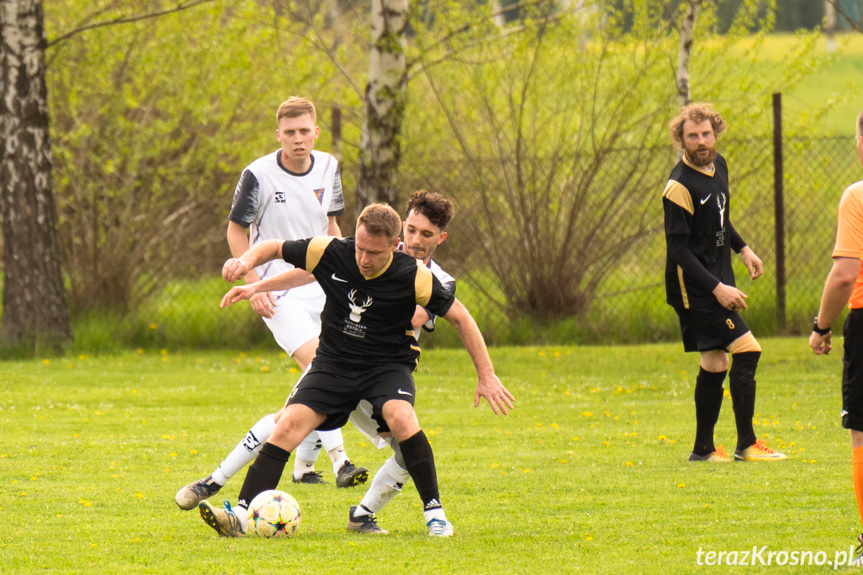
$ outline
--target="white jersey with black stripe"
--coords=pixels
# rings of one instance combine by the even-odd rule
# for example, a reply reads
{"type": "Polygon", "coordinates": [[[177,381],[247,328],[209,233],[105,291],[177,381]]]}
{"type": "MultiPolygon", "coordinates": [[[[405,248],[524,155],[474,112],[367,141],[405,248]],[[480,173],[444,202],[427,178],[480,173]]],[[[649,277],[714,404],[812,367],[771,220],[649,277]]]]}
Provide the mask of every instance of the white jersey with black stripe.
{"type": "MultiPolygon", "coordinates": [[[[295,240],[327,235],[328,217],[345,213],[338,163],[335,157],[327,153],[313,150],[311,154],[312,166],[304,173],[294,173],[285,168],[280,159],[280,149],[251,163],[244,171],[235,191],[229,220],[250,229],[249,238],[250,247],[262,241],[273,239],[295,240]]],[[[263,279],[293,268],[291,264],[278,259],[256,268],[258,275],[263,279]]],[[[316,282],[305,286],[292,289],[291,296],[303,299],[314,299],[323,298],[323,292],[316,282]]],[[[286,292],[274,292],[277,299],[286,292]]]]}

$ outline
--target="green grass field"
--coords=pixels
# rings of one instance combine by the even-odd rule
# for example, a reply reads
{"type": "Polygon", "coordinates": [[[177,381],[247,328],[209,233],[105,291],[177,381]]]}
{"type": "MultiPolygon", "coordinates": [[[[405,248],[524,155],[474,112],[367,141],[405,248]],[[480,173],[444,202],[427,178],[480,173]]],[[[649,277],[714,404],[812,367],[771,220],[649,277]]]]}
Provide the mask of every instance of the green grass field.
{"type": "MultiPolygon", "coordinates": [[[[255,420],[280,405],[298,375],[281,354],[246,355],[235,352],[133,352],[101,357],[79,356],[0,364],[4,393],[0,406],[0,573],[267,573],[279,570],[324,573],[681,573],[699,570],[696,552],[748,550],[824,552],[827,560],[848,549],[861,528],[851,488],[848,437],[838,422],[840,354],[816,359],[801,338],[764,340],[756,418],[758,434],[789,454],[789,462],[773,464],[694,464],[686,462],[694,430],[692,392],[698,357],[684,354],[679,344],[607,347],[495,348],[492,352],[499,375],[516,397],[517,408],[509,417],[493,416],[487,406],[472,408],[474,378],[467,353],[458,349],[426,351],[418,376],[418,414],[434,446],[444,504],[457,532],[451,540],[430,540],[424,531],[418,498],[412,484],[378,516],[390,536],[362,537],[345,531],[348,507],[360,500],[363,491],[282,483],[301,503],[304,515],[300,533],[292,540],[219,540],[194,512],[181,512],[172,501],[178,487],[208,474],[255,420]]],[[[348,426],[344,432],[351,459],[374,470],[388,457],[348,426]]],[[[727,397],[716,438],[733,451],[735,436],[730,401],[727,397]]],[[[769,573],[825,572],[826,567],[775,566],[769,573]]],[[[241,474],[221,492],[233,501],[240,487],[241,474]]],[[[332,480],[328,462],[318,466],[332,480]]]]}

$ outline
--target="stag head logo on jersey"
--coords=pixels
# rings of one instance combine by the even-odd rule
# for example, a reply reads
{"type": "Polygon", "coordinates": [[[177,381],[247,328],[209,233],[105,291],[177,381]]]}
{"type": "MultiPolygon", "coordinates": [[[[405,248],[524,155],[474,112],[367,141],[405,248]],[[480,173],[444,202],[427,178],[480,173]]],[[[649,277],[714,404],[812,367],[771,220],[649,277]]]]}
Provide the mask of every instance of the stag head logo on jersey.
{"type": "Polygon", "coordinates": [[[348,299],[350,302],[349,307],[351,311],[349,317],[352,322],[359,323],[361,319],[361,314],[365,312],[367,308],[371,305],[373,300],[370,296],[366,297],[365,301],[360,305],[357,304],[355,300],[356,294],[356,290],[351,290],[348,295],[348,299]]]}

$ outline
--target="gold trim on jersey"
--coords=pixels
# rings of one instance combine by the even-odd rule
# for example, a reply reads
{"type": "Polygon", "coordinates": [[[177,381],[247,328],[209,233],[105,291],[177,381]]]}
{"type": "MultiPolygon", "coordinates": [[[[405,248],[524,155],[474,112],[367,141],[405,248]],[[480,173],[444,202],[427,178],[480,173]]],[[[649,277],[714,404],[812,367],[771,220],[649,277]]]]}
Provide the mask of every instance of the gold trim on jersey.
{"type": "Polygon", "coordinates": [[[420,260],[416,260],[417,266],[417,274],[415,280],[416,301],[418,305],[423,306],[427,305],[431,298],[433,286],[433,275],[430,269],[420,260]]]}
{"type": "Polygon", "coordinates": [[[685,309],[689,309],[689,303],[688,296],[685,285],[683,271],[682,267],[678,266],[677,269],[681,292],[682,301],[685,309]]]}
{"type": "Polygon", "coordinates": [[[691,168],[707,176],[712,178],[715,174],[716,170],[714,164],[712,163],[708,166],[696,166],[689,160],[688,156],[684,152],[683,157],[684,163],[691,168]]]}
{"type": "Polygon", "coordinates": [[[388,260],[384,266],[378,272],[371,276],[363,276],[365,280],[371,280],[381,276],[390,266],[392,264],[394,257],[391,253],[388,260]]]}
{"type": "Polygon", "coordinates": [[[691,214],[694,214],[694,207],[692,202],[692,198],[687,188],[680,183],[674,180],[669,180],[663,192],[663,197],[669,199],[670,201],[684,209],[691,214]]]}
{"type": "Polygon", "coordinates": [[[319,236],[311,239],[307,248],[306,257],[306,271],[312,272],[318,264],[326,248],[332,240],[336,239],[335,236],[319,236]]]}

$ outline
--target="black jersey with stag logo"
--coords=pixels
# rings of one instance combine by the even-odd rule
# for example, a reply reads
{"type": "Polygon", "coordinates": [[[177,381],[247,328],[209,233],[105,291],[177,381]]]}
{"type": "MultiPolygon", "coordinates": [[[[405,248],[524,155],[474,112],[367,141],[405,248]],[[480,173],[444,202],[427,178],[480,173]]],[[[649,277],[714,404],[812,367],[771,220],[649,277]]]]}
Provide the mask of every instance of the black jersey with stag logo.
{"type": "Polygon", "coordinates": [[[712,292],[720,282],[730,286],[736,286],[732,266],[732,249],[737,253],[746,245],[730,223],[730,203],[727,165],[722,155],[718,155],[711,166],[694,166],[686,156],[673,169],[663,194],[663,200],[667,253],[665,279],[668,304],[676,308],[691,309],[702,309],[717,305],[717,301],[712,292]]]}
{"type": "Polygon", "coordinates": [[[417,304],[437,315],[445,315],[454,301],[454,296],[423,263],[402,252],[395,252],[382,271],[372,278],[366,278],[361,274],[356,262],[354,238],[339,239],[328,236],[296,241],[286,241],[281,248],[284,260],[312,273],[326,294],[326,303],[321,315],[322,327],[316,357],[321,360],[366,367],[390,363],[408,363],[415,366],[420,352],[411,323],[417,304]]]}

